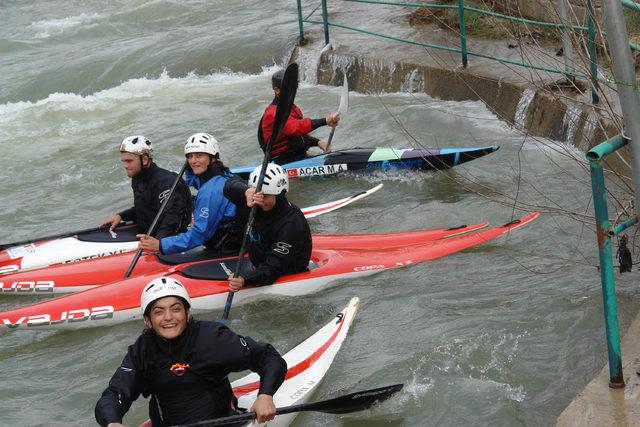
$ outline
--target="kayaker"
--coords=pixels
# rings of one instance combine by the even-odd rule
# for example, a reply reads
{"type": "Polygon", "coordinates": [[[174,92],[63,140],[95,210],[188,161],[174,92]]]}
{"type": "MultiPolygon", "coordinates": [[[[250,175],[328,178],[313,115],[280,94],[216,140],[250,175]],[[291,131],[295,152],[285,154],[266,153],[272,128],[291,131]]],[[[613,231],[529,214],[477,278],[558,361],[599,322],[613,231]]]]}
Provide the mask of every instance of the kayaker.
{"type": "MultiPolygon", "coordinates": [[[[126,137],[120,144],[120,156],[125,171],[130,178],[134,197],[134,206],[114,215],[102,223],[99,227],[109,226],[110,231],[114,229],[123,221],[132,221],[137,224],[138,231],[143,233],[147,232],[160,207],[167,196],[177,176],[176,174],[158,166],[152,161],[153,148],[151,142],[142,135],[126,137]]],[[[191,195],[187,186],[183,183],[179,183],[170,201],[158,223],[155,235],[159,237],[173,235],[186,230],[190,222],[192,209],[191,195]]]]}
{"type": "MultiPolygon", "coordinates": [[[[337,112],[332,112],[324,118],[316,119],[305,118],[300,108],[294,104],[289,117],[281,133],[271,148],[271,160],[278,164],[282,164],[303,158],[310,147],[317,146],[324,152],[330,151],[325,140],[313,137],[309,133],[321,126],[327,125],[331,127],[336,127],[340,120],[337,112]]],[[[272,75],[272,86],[275,96],[272,102],[265,110],[261,118],[257,134],[260,147],[264,151],[271,135],[275,118],[277,104],[284,75],[284,70],[279,70],[272,75]]]]}
{"type": "Polygon", "coordinates": [[[145,250],[170,254],[186,251],[204,244],[213,253],[218,256],[236,254],[241,244],[242,234],[246,220],[246,210],[237,210],[235,205],[223,195],[223,189],[226,181],[232,177],[228,169],[220,159],[219,143],[214,137],[206,133],[196,133],[188,138],[184,148],[184,152],[188,162],[188,166],[185,175],[188,185],[195,187],[198,191],[195,201],[195,207],[193,212],[194,220],[193,225],[185,232],[159,239],[143,234],[138,235],[140,242],[139,247],[145,250]]]}
{"type": "Polygon", "coordinates": [[[260,375],[260,386],[257,398],[250,410],[256,412],[259,423],[274,419],[275,409],[272,397],[284,380],[287,369],[286,362],[270,344],[255,341],[249,337],[237,335],[224,325],[211,321],[195,321],[190,314],[191,301],[187,291],[179,281],[170,277],[159,277],[146,285],[141,295],[141,309],[146,327],[134,344],[128,347],[127,353],[97,403],[95,409],[95,417],[100,426],[122,426],[122,418],[141,393],[145,398],[151,396],[149,403],[149,414],[153,427],[192,423],[239,413],[237,402],[230,385],[228,374],[249,369],[260,375]]]}
{"type": "Polygon", "coordinates": [[[258,208],[250,235],[248,248],[250,263],[249,269],[239,277],[230,276],[230,290],[236,292],[245,285],[270,285],[280,276],[305,271],[308,267],[312,246],[312,240],[308,222],[299,208],[289,202],[286,197],[289,186],[287,173],[278,165],[270,162],[266,169],[261,193],[255,192],[262,166],[256,167],[249,177],[248,185],[239,180],[228,180],[224,189],[226,197],[238,204],[246,204],[249,208],[256,204],[258,208]]]}

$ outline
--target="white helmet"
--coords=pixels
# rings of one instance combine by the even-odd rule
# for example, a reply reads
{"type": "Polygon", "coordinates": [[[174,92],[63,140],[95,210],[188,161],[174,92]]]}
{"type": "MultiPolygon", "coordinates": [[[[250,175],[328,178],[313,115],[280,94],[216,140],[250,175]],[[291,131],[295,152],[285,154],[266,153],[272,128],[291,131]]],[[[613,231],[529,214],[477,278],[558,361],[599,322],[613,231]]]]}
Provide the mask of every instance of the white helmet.
{"type": "MultiPolygon", "coordinates": [[[[265,172],[265,176],[263,181],[262,192],[268,195],[279,195],[284,191],[288,191],[289,187],[289,183],[288,176],[282,167],[274,163],[269,163],[266,168],[265,172]]],[[[258,165],[250,175],[248,182],[249,186],[256,188],[257,186],[262,166],[258,165]]]]}
{"type": "Polygon", "coordinates": [[[151,281],[145,287],[141,295],[141,309],[144,316],[148,308],[150,308],[153,302],[161,298],[169,296],[181,297],[186,303],[186,308],[190,308],[191,304],[190,298],[184,286],[176,279],[169,277],[160,277],[151,281]]]}
{"type": "Polygon", "coordinates": [[[192,153],[207,153],[214,156],[219,154],[219,143],[214,137],[207,133],[196,133],[189,137],[185,145],[184,150],[185,155],[192,153]]]}
{"type": "Polygon", "coordinates": [[[127,137],[121,142],[119,152],[125,152],[130,153],[141,156],[146,154],[150,157],[152,156],[153,150],[151,143],[146,137],[137,135],[127,137]]]}

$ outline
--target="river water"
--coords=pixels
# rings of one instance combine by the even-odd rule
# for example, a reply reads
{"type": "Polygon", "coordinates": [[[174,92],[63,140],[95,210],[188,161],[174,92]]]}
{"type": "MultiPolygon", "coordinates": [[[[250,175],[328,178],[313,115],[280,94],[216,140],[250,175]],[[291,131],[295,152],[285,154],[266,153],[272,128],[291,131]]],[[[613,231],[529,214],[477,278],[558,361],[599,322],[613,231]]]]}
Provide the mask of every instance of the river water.
{"type": "MultiPolygon", "coordinates": [[[[543,209],[541,218],[509,235],[443,259],[337,284],[316,294],[295,298],[273,298],[232,308],[230,326],[240,332],[272,343],[283,353],[312,333],[355,296],[361,297],[361,310],[347,340],[315,397],[319,399],[398,382],[407,384],[399,395],[375,410],[342,416],[310,413],[298,416],[296,425],[549,425],[606,362],[601,296],[594,229],[562,213],[591,214],[589,175],[581,153],[554,141],[525,137],[476,102],[454,103],[411,94],[367,95],[352,93],[349,112],[336,132],[333,148],[501,145],[499,152],[445,172],[370,174],[292,183],[290,199],[302,206],[321,203],[384,183],[382,191],[345,209],[309,221],[314,233],[378,232],[450,226],[487,220],[500,225],[524,214],[513,205],[543,209]]],[[[287,58],[297,33],[294,1],[152,1],[72,2],[2,2],[0,13],[0,163],[1,192],[0,233],[2,242],[94,226],[112,213],[131,204],[130,185],[119,163],[117,145],[128,134],[144,134],[155,143],[157,164],[176,170],[181,166],[183,141],[193,132],[210,131],[222,144],[222,159],[231,167],[261,160],[255,133],[261,112],[271,99],[270,74],[287,58]]],[[[92,425],[94,403],[143,325],[131,322],[114,327],[64,332],[28,331],[0,334],[0,425],[92,425]]],[[[311,116],[318,117],[337,106],[340,89],[302,81],[296,101],[311,116]]],[[[625,330],[640,307],[636,272],[617,278],[621,330],[625,330]]],[[[124,420],[133,425],[146,420],[146,401],[139,400],[124,420]]],[[[0,296],[0,310],[31,302],[35,299],[0,296]]],[[[216,319],[222,313],[213,312],[201,318],[216,319]]],[[[327,137],[325,127],[315,134],[327,137]]]]}

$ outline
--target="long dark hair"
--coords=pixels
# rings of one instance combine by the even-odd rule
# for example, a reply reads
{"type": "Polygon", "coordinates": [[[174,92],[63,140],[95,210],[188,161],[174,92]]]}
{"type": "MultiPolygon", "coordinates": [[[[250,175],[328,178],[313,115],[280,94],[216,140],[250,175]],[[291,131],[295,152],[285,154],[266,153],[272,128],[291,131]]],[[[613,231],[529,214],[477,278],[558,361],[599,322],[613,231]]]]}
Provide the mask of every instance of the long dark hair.
{"type": "Polygon", "coordinates": [[[211,167],[214,165],[219,168],[220,168],[223,173],[230,173],[230,169],[224,165],[224,164],[220,158],[219,154],[215,154],[217,155],[210,155],[210,157],[216,161],[212,161],[209,167],[211,167]]]}

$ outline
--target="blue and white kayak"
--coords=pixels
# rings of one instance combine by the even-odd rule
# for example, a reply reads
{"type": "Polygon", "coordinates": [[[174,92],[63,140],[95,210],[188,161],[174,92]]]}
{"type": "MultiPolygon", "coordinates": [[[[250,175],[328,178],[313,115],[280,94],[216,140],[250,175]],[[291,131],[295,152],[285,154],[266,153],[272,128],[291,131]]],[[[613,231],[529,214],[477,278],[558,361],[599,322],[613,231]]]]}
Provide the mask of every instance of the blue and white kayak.
{"type": "MultiPolygon", "coordinates": [[[[414,149],[379,148],[355,148],[335,151],[330,153],[307,157],[300,160],[280,165],[287,171],[290,178],[331,175],[349,171],[366,170],[385,170],[408,169],[431,171],[446,169],[462,164],[499,150],[499,146],[488,146],[477,148],[436,148],[414,149]]],[[[233,169],[232,173],[247,178],[256,165],[233,169]]]]}

